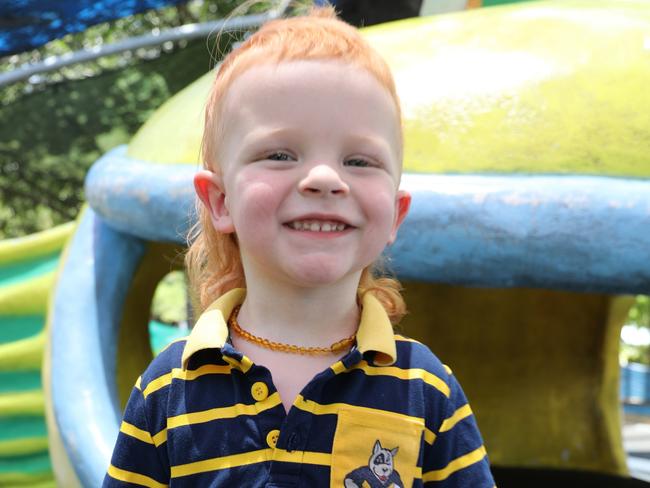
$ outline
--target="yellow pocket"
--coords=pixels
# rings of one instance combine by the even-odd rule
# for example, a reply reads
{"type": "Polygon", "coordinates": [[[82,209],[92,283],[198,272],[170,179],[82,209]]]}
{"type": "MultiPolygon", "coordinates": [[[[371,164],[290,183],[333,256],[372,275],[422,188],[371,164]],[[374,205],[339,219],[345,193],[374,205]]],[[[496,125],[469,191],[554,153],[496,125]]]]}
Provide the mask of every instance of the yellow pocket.
{"type": "Polygon", "coordinates": [[[392,487],[396,488],[411,487],[414,479],[422,474],[417,466],[424,426],[424,420],[393,413],[376,411],[364,408],[344,407],[338,413],[338,421],[333,443],[331,471],[331,488],[380,487],[392,487]]]}

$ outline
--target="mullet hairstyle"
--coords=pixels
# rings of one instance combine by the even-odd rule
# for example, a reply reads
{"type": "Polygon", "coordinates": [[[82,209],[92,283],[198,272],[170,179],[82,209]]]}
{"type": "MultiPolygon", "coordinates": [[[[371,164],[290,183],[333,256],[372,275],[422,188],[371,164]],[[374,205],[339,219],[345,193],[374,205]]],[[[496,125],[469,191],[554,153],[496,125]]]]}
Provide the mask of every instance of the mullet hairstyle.
{"type": "MultiPolygon", "coordinates": [[[[399,157],[402,158],[401,112],[400,105],[391,71],[382,57],[365,41],[356,28],[338,19],[332,7],[312,8],[307,15],[270,21],[264,25],[226,57],[217,72],[206,105],[204,131],[201,146],[202,167],[220,175],[219,147],[224,135],[225,122],[223,115],[224,102],[229,88],[243,72],[255,65],[307,60],[333,60],[366,70],[389,92],[394,102],[400,122],[400,140],[399,157]]],[[[189,249],[185,258],[191,290],[195,304],[201,312],[220,296],[231,289],[245,286],[245,279],[236,234],[221,234],[213,228],[209,212],[197,198],[196,204],[198,220],[189,232],[188,239],[189,249]]],[[[381,258],[378,263],[365,268],[362,272],[358,289],[359,299],[366,293],[372,293],[384,307],[392,323],[397,324],[406,312],[406,306],[400,292],[401,284],[381,271],[381,258]]]]}

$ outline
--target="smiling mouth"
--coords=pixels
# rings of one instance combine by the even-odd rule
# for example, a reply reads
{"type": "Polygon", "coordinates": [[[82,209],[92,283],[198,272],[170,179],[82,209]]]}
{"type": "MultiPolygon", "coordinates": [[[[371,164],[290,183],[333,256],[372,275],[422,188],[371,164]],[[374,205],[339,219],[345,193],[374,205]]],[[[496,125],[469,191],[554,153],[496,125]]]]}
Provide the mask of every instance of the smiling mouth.
{"type": "Polygon", "coordinates": [[[293,221],[285,224],[292,229],[301,231],[320,232],[340,232],[353,227],[351,226],[339,221],[327,221],[310,219],[306,220],[293,221]]]}

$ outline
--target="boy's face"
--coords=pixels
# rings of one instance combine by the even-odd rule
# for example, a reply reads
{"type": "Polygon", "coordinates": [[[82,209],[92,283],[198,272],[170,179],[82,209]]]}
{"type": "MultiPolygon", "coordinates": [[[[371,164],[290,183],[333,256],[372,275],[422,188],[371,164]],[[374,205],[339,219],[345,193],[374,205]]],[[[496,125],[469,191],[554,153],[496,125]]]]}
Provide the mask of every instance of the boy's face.
{"type": "Polygon", "coordinates": [[[226,97],[223,112],[225,131],[218,158],[221,163],[221,176],[205,171],[195,177],[197,192],[210,211],[216,231],[237,233],[246,279],[278,280],[300,286],[324,286],[347,280],[358,280],[361,271],[378,257],[387,243],[392,242],[408,210],[410,195],[398,189],[401,171],[399,122],[391,95],[368,72],[336,61],[298,61],[256,66],[246,71],[235,80],[226,97]]]}

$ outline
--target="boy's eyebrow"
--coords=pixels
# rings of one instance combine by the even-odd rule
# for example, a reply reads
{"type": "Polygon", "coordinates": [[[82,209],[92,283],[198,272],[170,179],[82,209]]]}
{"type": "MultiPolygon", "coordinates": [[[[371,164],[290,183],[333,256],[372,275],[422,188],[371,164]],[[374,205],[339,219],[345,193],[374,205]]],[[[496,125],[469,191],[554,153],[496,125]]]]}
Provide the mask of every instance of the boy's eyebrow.
{"type": "Polygon", "coordinates": [[[271,149],[271,150],[280,149],[288,149],[290,148],[280,147],[292,142],[297,136],[289,128],[276,128],[272,129],[254,129],[246,134],[240,141],[238,145],[242,148],[247,157],[251,157],[255,155],[260,151],[271,149]]]}
{"type": "MultiPolygon", "coordinates": [[[[284,128],[259,129],[249,132],[241,141],[242,146],[249,144],[263,144],[267,139],[271,139],[277,137],[301,137],[300,131],[292,128],[284,128]]],[[[392,145],[383,139],[369,135],[361,134],[349,134],[348,140],[352,146],[357,144],[374,146],[378,151],[389,153],[395,150],[392,145]]]]}
{"type": "Polygon", "coordinates": [[[253,130],[247,133],[242,140],[241,143],[243,145],[254,143],[263,142],[267,139],[278,137],[288,136],[292,135],[296,131],[286,128],[275,128],[273,129],[259,129],[253,130]]]}
{"type": "Polygon", "coordinates": [[[380,151],[384,151],[388,153],[394,150],[393,146],[386,141],[385,139],[368,135],[358,134],[360,135],[352,134],[348,136],[350,140],[353,144],[368,144],[377,147],[380,151]]]}

